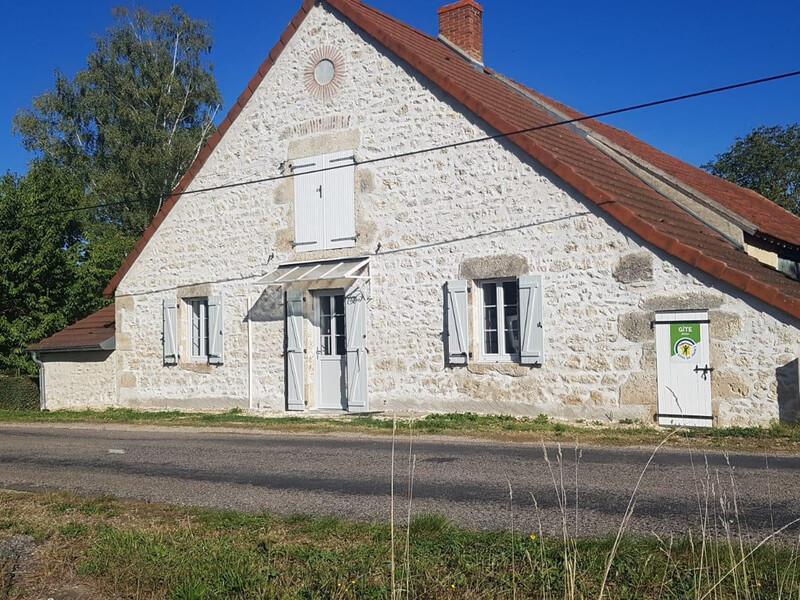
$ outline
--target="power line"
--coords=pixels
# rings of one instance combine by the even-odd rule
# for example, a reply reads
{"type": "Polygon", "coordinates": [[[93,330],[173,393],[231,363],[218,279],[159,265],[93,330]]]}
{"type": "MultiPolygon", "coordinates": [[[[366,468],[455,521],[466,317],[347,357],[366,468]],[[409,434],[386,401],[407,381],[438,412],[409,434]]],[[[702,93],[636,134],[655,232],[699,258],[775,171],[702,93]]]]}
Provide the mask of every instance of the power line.
{"type": "MultiPolygon", "coordinates": [[[[476,138],[363,160],[354,162],[356,166],[382,162],[489,141],[500,139],[580,122],[677,102],[794,77],[800,75],[800,69],[789,72],[704,90],[587,115],[507,132],[503,132],[476,138]]],[[[176,194],[171,193],[157,197],[135,199],[62,209],[18,216],[18,218],[28,218],[60,214],[118,206],[134,203],[161,202],[176,194]]],[[[274,176],[184,191],[178,196],[203,193],[271,182],[295,177],[294,172],[274,176]]],[[[321,168],[303,172],[302,175],[307,175],[351,167],[353,163],[321,168]]]]}

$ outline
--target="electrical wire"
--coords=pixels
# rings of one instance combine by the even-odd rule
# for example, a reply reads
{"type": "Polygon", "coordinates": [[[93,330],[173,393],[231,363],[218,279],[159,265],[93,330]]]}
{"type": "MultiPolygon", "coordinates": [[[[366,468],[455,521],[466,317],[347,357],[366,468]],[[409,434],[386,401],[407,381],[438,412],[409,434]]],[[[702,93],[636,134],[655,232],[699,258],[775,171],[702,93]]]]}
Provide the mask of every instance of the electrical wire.
{"type": "MultiPolygon", "coordinates": [[[[462,147],[468,145],[526,134],[551,128],[615,115],[691,99],[794,77],[800,75],[800,69],[779,74],[657,100],[554,122],[486,136],[368,159],[355,161],[356,166],[371,164],[415,156],[427,153],[462,147]]],[[[226,184],[171,193],[156,197],[134,199],[27,214],[17,215],[17,218],[30,218],[127,205],[134,203],[161,202],[173,196],[197,194],[277,181],[295,177],[295,173],[285,173],[279,175],[226,184]]],[[[301,175],[320,173],[354,166],[352,162],[303,172],[301,175]]]]}

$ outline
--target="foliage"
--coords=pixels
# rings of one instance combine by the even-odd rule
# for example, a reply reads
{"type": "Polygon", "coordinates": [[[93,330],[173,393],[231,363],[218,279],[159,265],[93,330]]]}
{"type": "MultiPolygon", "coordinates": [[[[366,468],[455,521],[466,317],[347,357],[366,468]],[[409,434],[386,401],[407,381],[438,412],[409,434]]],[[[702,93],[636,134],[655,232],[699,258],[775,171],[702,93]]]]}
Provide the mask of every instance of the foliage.
{"type": "Polygon", "coordinates": [[[38,381],[36,378],[28,376],[10,377],[0,375],[0,409],[14,411],[38,411],[40,404],[38,381]]]}
{"type": "Polygon", "coordinates": [[[81,236],[81,226],[74,214],[55,214],[50,212],[67,205],[80,203],[83,197],[76,187],[74,178],[51,162],[37,160],[23,178],[17,178],[8,174],[0,179],[0,220],[3,224],[0,234],[0,372],[14,374],[35,372],[35,366],[28,357],[24,348],[60,329],[86,311],[100,306],[97,297],[91,300],[83,295],[78,274],[84,245],[81,236]],[[41,214],[35,218],[25,218],[24,214],[41,214]]]}
{"type": "Polygon", "coordinates": [[[717,156],[715,160],[703,165],[705,169],[718,176],[755,191],[787,210],[800,216],[800,124],[796,123],[785,126],[761,126],[754,129],[743,138],[737,138],[729,150],[717,156]]]}
{"type": "Polygon", "coordinates": [[[159,198],[175,187],[213,129],[213,117],[221,102],[210,64],[206,61],[212,42],[209,25],[191,19],[176,5],[167,13],[150,14],[141,8],[131,12],[124,8],[112,9],[116,22],[105,34],[96,38],[96,47],[87,60],[87,67],[70,80],[57,71],[55,87],[34,99],[32,108],[20,111],[15,118],[14,125],[27,149],[61,165],[80,178],[94,201],[120,204],[101,209],[94,215],[99,222],[111,221],[127,236],[137,237],[152,219],[160,204],[159,198]]]}
{"type": "Polygon", "coordinates": [[[34,99],[30,108],[20,110],[14,120],[14,131],[20,134],[25,148],[35,155],[24,177],[4,176],[0,184],[0,372],[32,372],[36,368],[24,352],[25,347],[103,306],[102,291],[160,206],[161,199],[173,189],[213,130],[213,119],[221,100],[207,57],[213,40],[207,23],[191,19],[177,6],[166,12],[152,14],[142,10],[113,9],[114,24],[102,35],[96,37],[94,51],[87,57],[87,66],[71,79],[56,71],[54,87],[34,99]],[[87,210],[65,212],[81,206],[87,210]]]}

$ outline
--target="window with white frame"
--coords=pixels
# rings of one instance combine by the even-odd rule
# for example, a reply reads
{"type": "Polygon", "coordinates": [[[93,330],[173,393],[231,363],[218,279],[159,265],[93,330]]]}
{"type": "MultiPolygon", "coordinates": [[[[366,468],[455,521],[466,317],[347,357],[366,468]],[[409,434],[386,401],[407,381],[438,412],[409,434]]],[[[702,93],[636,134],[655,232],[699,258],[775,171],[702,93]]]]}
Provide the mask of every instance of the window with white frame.
{"type": "Polygon", "coordinates": [[[481,358],[488,361],[512,361],[519,360],[520,352],[519,286],[516,279],[509,280],[494,280],[478,282],[479,298],[481,309],[479,326],[480,330],[481,358]]]}
{"type": "Polygon", "coordinates": [[[187,322],[189,354],[190,358],[196,360],[203,360],[207,359],[209,355],[208,348],[209,319],[208,318],[208,298],[193,298],[186,301],[188,316],[188,324],[187,322]]]}
{"type": "Polygon", "coordinates": [[[294,203],[295,237],[293,245],[297,252],[345,248],[354,246],[356,241],[354,191],[354,162],[353,150],[297,159],[292,162],[292,172],[294,176],[294,203]]]}

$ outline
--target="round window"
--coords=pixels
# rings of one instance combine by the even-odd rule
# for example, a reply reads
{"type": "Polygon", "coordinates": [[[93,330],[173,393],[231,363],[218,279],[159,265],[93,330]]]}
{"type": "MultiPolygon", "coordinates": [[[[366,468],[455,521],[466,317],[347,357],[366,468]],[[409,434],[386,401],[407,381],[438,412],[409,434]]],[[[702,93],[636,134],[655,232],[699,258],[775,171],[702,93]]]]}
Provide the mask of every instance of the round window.
{"type": "Polygon", "coordinates": [[[322,59],[316,65],[314,71],[314,80],[320,85],[326,85],[332,81],[335,75],[335,66],[332,60],[326,59],[322,59]]]}
{"type": "Polygon", "coordinates": [[[346,71],[344,56],[339,50],[332,46],[321,46],[311,52],[303,72],[303,77],[306,90],[316,99],[326,102],[333,97],[342,84],[342,78],[346,71]]]}

